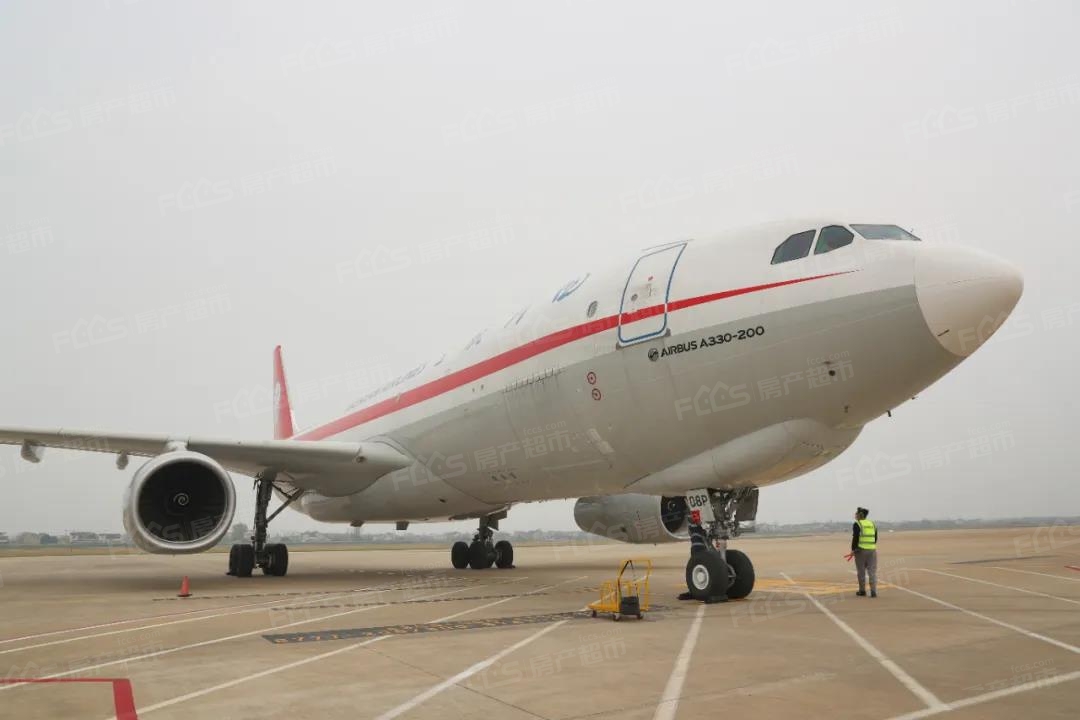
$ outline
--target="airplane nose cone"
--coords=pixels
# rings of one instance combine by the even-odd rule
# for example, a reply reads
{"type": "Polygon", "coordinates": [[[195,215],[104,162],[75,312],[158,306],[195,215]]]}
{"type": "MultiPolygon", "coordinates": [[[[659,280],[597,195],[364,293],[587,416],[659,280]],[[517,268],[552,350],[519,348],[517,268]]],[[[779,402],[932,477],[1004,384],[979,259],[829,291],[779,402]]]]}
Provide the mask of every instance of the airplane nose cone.
{"type": "Polygon", "coordinates": [[[915,284],[918,303],[931,332],[946,349],[957,356],[966,357],[980,347],[1004,322],[1019,300],[1023,290],[1023,276],[1017,267],[996,257],[972,249],[947,247],[924,247],[915,262],[915,284]]]}

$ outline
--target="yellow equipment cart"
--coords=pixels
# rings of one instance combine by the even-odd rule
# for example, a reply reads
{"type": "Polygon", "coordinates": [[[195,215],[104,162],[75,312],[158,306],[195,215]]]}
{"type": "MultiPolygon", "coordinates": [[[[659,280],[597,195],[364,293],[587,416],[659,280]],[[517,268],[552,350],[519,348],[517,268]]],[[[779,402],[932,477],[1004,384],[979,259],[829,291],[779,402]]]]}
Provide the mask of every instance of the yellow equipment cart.
{"type": "Polygon", "coordinates": [[[594,618],[599,613],[611,613],[613,620],[617,621],[623,616],[636,616],[639,620],[649,608],[649,580],[652,569],[652,562],[648,559],[629,559],[622,562],[616,580],[603,582],[600,589],[600,599],[588,605],[594,618]],[[636,573],[643,568],[643,574],[639,577],[636,573]],[[625,576],[629,570],[629,577],[625,576]]]}

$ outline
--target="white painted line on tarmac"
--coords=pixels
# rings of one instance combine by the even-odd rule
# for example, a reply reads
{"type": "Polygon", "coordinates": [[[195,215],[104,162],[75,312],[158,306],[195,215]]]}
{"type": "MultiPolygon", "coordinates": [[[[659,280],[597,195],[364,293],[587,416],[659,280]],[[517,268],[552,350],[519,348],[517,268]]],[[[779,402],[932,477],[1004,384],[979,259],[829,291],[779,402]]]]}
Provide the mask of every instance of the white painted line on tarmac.
{"type": "MultiPolygon", "coordinates": [[[[120,634],[212,619],[255,612],[278,604],[291,603],[300,605],[355,596],[357,592],[350,592],[345,594],[324,595],[305,600],[297,600],[293,598],[248,604],[226,608],[226,612],[187,618],[132,627],[55,640],[14,648],[0,650],[0,655],[47,647],[120,634]]],[[[386,593],[386,589],[372,590],[368,594],[386,593]]],[[[197,612],[208,612],[219,608],[208,608],[197,612]]]]}
{"type": "Polygon", "coordinates": [[[966,580],[967,581],[1019,592],[1053,599],[1077,605],[1080,605],[1080,600],[1072,599],[1012,586],[992,582],[967,576],[924,568],[919,568],[920,571],[966,580]]]}
{"type": "MultiPolygon", "coordinates": [[[[221,637],[134,656],[82,667],[68,671],[44,676],[39,679],[54,679],[82,673],[87,673],[107,667],[149,659],[166,655],[185,650],[202,647],[302,624],[315,622],[340,616],[385,607],[385,605],[374,605],[315,618],[307,619],[286,624],[261,628],[256,630],[221,637]]],[[[0,693],[21,686],[20,684],[0,685],[0,693]]]]}
{"type": "MultiPolygon", "coordinates": [[[[45,676],[37,679],[50,679],[64,677],[81,673],[86,673],[103,668],[162,656],[185,650],[212,645],[227,641],[251,636],[298,625],[312,623],[347,615],[384,607],[388,605],[376,605],[357,608],[315,618],[305,619],[282,625],[274,625],[250,631],[175,647],[131,657],[114,660],[45,676]]],[[[23,686],[23,684],[0,685],[0,693],[23,686]]],[[[466,586],[443,594],[450,594],[471,589],[475,586],[466,586]]],[[[517,578],[507,582],[516,582],[526,578],[517,578]]]]}
{"type": "Polygon", "coordinates": [[[912,589],[897,585],[894,588],[923,598],[948,608],[956,610],[971,616],[1014,631],[1030,638],[1042,641],[1074,653],[1080,654],[1080,648],[1020,627],[982,614],[912,589]]]}
{"type": "MultiPolygon", "coordinates": [[[[944,707],[944,703],[863,637],[823,605],[815,597],[804,591],[800,593],[805,597],[820,611],[828,617],[862,648],[926,705],[930,710],[944,707]]],[[[782,576],[794,585],[796,583],[786,574],[781,572],[782,576]]]]}
{"type": "Polygon", "coordinates": [[[701,604],[698,608],[693,621],[685,637],[684,642],[668,680],[659,704],[654,715],[654,720],[673,720],[675,716],[681,694],[689,668],[690,660],[697,641],[706,608],[706,604],[701,604]]]}
{"type": "Polygon", "coordinates": [[[204,612],[209,612],[214,610],[240,608],[248,605],[212,607],[176,613],[171,613],[120,620],[92,625],[45,632],[4,639],[0,639],[0,645],[15,642],[90,630],[98,629],[120,625],[171,617],[179,617],[204,612]]]}
{"type": "Polygon", "coordinates": [[[436,695],[466,679],[484,670],[508,655],[526,646],[544,635],[569,622],[568,618],[547,626],[518,642],[488,658],[475,664],[455,675],[433,686],[413,698],[378,716],[377,720],[391,720],[417,707],[436,695]]]}
{"type": "Polygon", "coordinates": [[[1068,673],[1036,680],[995,691],[951,702],[940,708],[927,709],[895,717],[891,720],[916,720],[942,713],[973,706],[1024,692],[1053,686],[1080,678],[1080,670],[1068,673]]]}
{"type": "Polygon", "coordinates": [[[1017,573],[1021,573],[1052,578],[1065,581],[1076,582],[1080,582],[1080,578],[1069,577],[1048,573],[1044,573],[1027,570],[1024,570],[999,566],[991,566],[992,569],[1004,570],[1017,573]]]}
{"type": "MultiPolygon", "coordinates": [[[[175,697],[149,706],[136,708],[140,716],[221,690],[226,689],[268,676],[287,671],[300,666],[369,645],[388,638],[390,636],[379,636],[368,640],[343,647],[318,655],[271,668],[263,671],[225,682],[221,684],[175,697]]],[[[115,720],[115,715],[111,715],[103,720],[115,720]]]]}
{"type": "MultiPolygon", "coordinates": [[[[568,622],[569,618],[547,626],[537,632],[492,656],[471,666],[465,670],[429,688],[429,689],[379,716],[377,720],[391,720],[424,703],[429,699],[475,674],[484,670],[508,655],[568,622]]],[[[488,607],[514,598],[506,598],[499,601],[467,611],[433,621],[437,623],[452,619],[461,615],[488,607]]],[[[576,578],[525,593],[515,597],[523,597],[559,585],[583,579],[589,576],[581,576],[576,578]]]]}
{"type": "MultiPolygon", "coordinates": [[[[394,637],[390,635],[382,635],[317,655],[305,658],[206,688],[138,709],[140,715],[146,714],[215,692],[285,671],[373,644],[394,637]]],[[[461,615],[488,607],[496,603],[489,603],[463,612],[455,613],[428,622],[435,623],[448,621],[461,615]]],[[[500,602],[540,592],[540,588],[520,595],[502,599],[500,602]]],[[[450,592],[427,596],[419,599],[429,599],[460,591],[456,590],[450,592]]],[[[509,581],[515,583],[518,579],[509,581]]]]}
{"type": "MultiPolygon", "coordinates": [[[[383,635],[310,657],[305,658],[235,679],[213,686],[179,696],[145,707],[137,708],[138,714],[143,715],[221,690],[233,687],[264,677],[282,672],[320,660],[334,656],[387,639],[390,635],[383,635]]],[[[464,588],[422,597],[418,599],[430,599],[460,592],[464,588]]],[[[364,609],[373,609],[387,607],[387,605],[369,607],[364,609]]],[[[111,716],[105,720],[116,720],[111,716]]]]}
{"type": "MultiPolygon", "coordinates": [[[[280,602],[294,601],[300,603],[305,603],[355,595],[371,594],[396,589],[408,589],[409,586],[403,586],[399,583],[388,585],[354,589],[343,595],[329,591],[311,594],[313,599],[303,600],[292,597],[281,600],[265,601],[228,606],[210,607],[176,613],[170,613],[126,619],[91,625],[38,633],[5,639],[0,639],[0,645],[15,642],[104,628],[133,623],[178,617],[221,610],[238,610],[242,608],[270,605],[280,602]]],[[[14,650],[5,650],[0,653],[14,652],[14,650]]],[[[30,647],[20,649],[32,649],[30,647]]]]}
{"type": "Polygon", "coordinates": [[[580,580],[589,577],[586,575],[539,588],[533,590],[519,595],[506,597],[477,607],[461,611],[457,613],[430,622],[433,623],[444,622],[468,614],[513,600],[535,594],[563,584],[580,580]]]}

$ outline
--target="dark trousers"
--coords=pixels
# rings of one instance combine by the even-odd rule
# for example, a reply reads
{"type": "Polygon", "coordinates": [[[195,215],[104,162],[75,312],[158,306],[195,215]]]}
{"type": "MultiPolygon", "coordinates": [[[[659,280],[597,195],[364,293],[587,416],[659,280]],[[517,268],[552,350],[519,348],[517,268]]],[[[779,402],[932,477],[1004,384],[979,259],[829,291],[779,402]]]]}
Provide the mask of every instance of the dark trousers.
{"type": "Polygon", "coordinates": [[[861,591],[865,591],[865,582],[867,574],[869,575],[870,588],[872,592],[876,592],[877,582],[877,557],[876,550],[870,550],[860,549],[855,552],[854,560],[856,565],[859,589],[861,591]]]}

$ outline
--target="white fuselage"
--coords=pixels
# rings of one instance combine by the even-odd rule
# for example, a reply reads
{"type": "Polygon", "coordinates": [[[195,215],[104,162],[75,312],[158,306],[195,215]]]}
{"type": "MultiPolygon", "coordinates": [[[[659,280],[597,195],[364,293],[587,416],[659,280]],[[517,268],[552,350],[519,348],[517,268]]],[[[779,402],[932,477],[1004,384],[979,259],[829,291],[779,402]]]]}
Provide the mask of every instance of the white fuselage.
{"type": "Polygon", "coordinates": [[[477,517],[521,502],[619,493],[680,494],[692,488],[762,486],[790,479],[823,465],[851,445],[864,424],[907,400],[955,367],[1000,325],[1019,297],[1019,274],[1006,263],[972,251],[908,241],[862,239],[828,253],[771,265],[774,249],[791,234],[835,223],[797,220],[649,249],[603,270],[584,275],[461,347],[416,369],[360,401],[341,419],[296,435],[297,440],[385,441],[416,461],[361,488],[342,476],[339,493],[305,494],[298,508],[318,520],[349,523],[477,517]]]}

